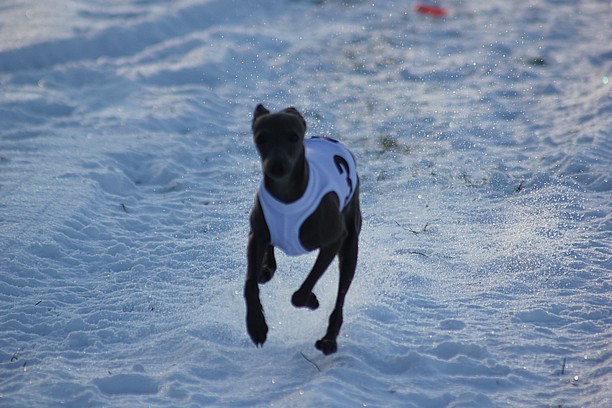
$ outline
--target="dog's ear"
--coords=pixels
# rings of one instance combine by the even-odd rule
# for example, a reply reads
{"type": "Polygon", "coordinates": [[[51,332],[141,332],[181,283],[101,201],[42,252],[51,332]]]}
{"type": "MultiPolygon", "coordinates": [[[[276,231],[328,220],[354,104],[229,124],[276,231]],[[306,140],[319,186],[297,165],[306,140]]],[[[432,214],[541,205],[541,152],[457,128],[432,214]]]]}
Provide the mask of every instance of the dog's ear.
{"type": "Polygon", "coordinates": [[[294,115],[298,117],[302,123],[304,127],[304,130],[306,130],[306,122],[304,118],[300,112],[294,107],[289,107],[285,109],[281,112],[288,113],[294,115]]]}
{"type": "Polygon", "coordinates": [[[270,114],[270,111],[265,108],[262,104],[258,104],[255,109],[253,116],[252,124],[252,128],[254,128],[255,122],[261,117],[270,114]]]}

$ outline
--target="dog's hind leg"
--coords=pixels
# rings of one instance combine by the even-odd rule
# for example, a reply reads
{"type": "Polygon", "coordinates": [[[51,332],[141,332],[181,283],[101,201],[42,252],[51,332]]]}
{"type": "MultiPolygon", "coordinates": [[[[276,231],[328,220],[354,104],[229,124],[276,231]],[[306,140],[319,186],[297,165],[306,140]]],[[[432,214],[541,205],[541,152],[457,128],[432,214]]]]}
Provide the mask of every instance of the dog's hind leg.
{"type": "Polygon", "coordinates": [[[327,355],[337,352],[337,340],[343,321],[343,309],[345,298],[354,276],[356,267],[358,248],[358,241],[356,233],[352,233],[343,244],[339,254],[339,269],[340,275],[338,292],[335,306],[329,319],[329,323],[327,331],[324,337],[315,343],[315,347],[327,355]]]}
{"type": "Polygon", "coordinates": [[[327,355],[331,354],[337,351],[337,340],[343,321],[343,309],[345,298],[355,274],[356,267],[358,256],[358,240],[361,229],[362,220],[358,192],[357,190],[354,200],[345,215],[345,221],[347,228],[348,235],[343,242],[338,254],[339,260],[339,271],[340,275],[338,292],[335,307],[329,319],[329,323],[327,331],[324,337],[315,343],[315,347],[327,355]]]}
{"type": "Polygon", "coordinates": [[[263,284],[271,280],[277,268],[277,265],[274,253],[274,246],[268,245],[265,251],[265,253],[262,268],[259,274],[258,283],[263,284]]]}

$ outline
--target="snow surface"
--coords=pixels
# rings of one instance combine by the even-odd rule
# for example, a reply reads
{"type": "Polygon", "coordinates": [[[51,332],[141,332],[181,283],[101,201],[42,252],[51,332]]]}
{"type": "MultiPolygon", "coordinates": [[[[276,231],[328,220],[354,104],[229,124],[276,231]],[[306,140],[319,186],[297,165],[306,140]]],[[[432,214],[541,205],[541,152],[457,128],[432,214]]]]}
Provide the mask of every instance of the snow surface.
{"type": "Polygon", "coordinates": [[[443,1],[448,17],[436,18],[417,13],[414,1],[381,1],[83,0],[7,0],[0,7],[0,407],[172,407],[236,406],[315,407],[327,406],[426,407],[612,407],[612,214],[612,91],[608,80],[612,64],[612,10],[609,0],[443,1]],[[243,288],[248,213],[259,181],[259,165],[249,132],[252,109],[260,102],[275,110],[295,104],[309,122],[309,134],[341,138],[359,159],[364,219],[358,272],[348,297],[338,353],[326,358],[312,346],[324,333],[338,283],[335,264],[315,289],[323,306],[315,312],[291,308],[290,299],[312,264],[314,255],[296,258],[279,257],[279,272],[262,290],[262,300],[271,330],[264,348],[256,349],[245,332],[243,288]]]}

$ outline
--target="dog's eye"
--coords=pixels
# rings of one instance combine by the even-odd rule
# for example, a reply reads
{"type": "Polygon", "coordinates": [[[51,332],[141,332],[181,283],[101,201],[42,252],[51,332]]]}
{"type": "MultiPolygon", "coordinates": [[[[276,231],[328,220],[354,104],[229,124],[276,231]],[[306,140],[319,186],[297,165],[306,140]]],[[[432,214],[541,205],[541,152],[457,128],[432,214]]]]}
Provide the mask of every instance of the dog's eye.
{"type": "Polygon", "coordinates": [[[297,134],[293,133],[294,134],[290,134],[289,139],[290,142],[293,143],[297,143],[299,140],[299,136],[297,134]]]}

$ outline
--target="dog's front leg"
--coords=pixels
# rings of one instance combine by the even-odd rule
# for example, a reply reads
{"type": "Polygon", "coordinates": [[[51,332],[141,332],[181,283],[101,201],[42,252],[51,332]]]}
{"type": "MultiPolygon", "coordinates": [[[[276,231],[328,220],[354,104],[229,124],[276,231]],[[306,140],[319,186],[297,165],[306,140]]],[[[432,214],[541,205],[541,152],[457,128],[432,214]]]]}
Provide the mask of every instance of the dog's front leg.
{"type": "Polygon", "coordinates": [[[258,283],[267,244],[260,239],[252,231],[249,236],[247,252],[248,269],[244,289],[244,295],[246,303],[246,318],[247,330],[249,335],[256,346],[262,346],[266,340],[268,329],[263,312],[263,308],[260,301],[258,283]]]}
{"type": "Polygon", "coordinates": [[[306,307],[312,310],[318,309],[319,305],[318,299],[312,291],[317,282],[331,263],[338,252],[341,243],[340,239],[325,248],[321,248],[319,254],[311,271],[298,290],[292,295],[292,304],[296,307],[306,307]]]}
{"type": "Polygon", "coordinates": [[[261,284],[266,283],[272,279],[277,268],[276,260],[274,253],[274,246],[268,244],[266,249],[262,268],[259,274],[258,281],[261,284]]]}

